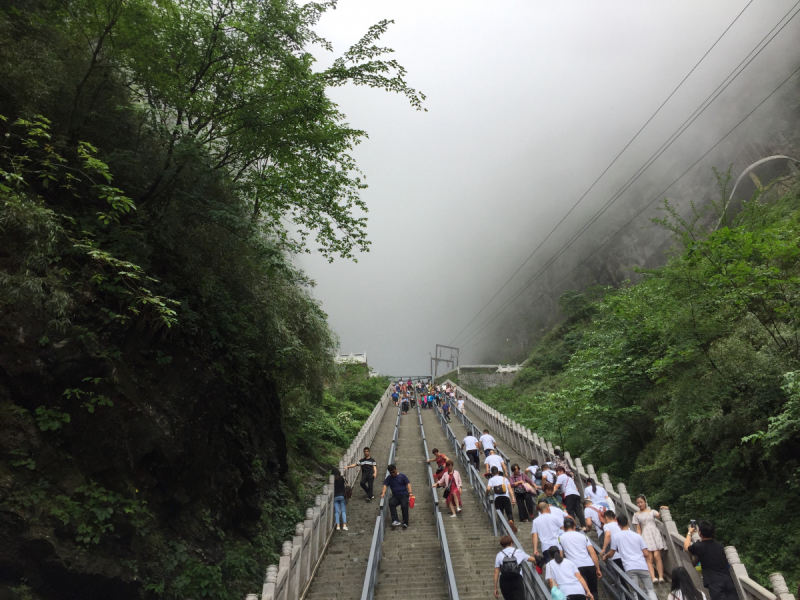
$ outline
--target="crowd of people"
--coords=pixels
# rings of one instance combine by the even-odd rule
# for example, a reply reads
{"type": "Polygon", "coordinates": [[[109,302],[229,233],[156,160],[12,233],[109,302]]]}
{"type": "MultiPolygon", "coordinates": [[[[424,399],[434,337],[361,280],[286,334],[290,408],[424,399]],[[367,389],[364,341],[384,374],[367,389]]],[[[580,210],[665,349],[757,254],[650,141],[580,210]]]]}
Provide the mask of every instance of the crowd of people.
{"type": "MultiPolygon", "coordinates": [[[[598,587],[602,574],[599,561],[612,561],[652,600],[658,600],[654,586],[665,583],[662,555],[669,548],[657,525],[661,514],[650,507],[644,494],[635,498],[638,510],[631,518],[614,512],[614,505],[605,488],[592,479],[587,479],[582,498],[568,463],[558,448],[553,459],[541,465],[533,458],[524,469],[516,462],[508,466],[488,429],[484,429],[480,438],[468,433],[460,443],[471,465],[478,471],[482,452],[487,494],[492,495],[495,509],[505,516],[513,533],[519,532],[514,520],[514,506],[521,523],[531,522],[532,557],[514,546],[511,536],[500,537],[500,550],[495,557],[494,595],[509,600],[524,600],[522,566],[527,560],[542,574],[555,600],[593,600],[598,597],[598,587]],[[590,532],[595,532],[601,551],[597,553],[589,537],[590,532]]],[[[694,565],[702,565],[703,581],[711,600],[738,600],[722,544],[715,540],[713,525],[706,520],[689,527],[684,546],[694,565]]],[[[464,400],[450,387],[407,381],[393,384],[392,399],[404,415],[419,402],[420,409],[439,409],[448,421],[453,406],[464,412],[464,400]]],[[[393,465],[388,465],[380,497],[391,491],[388,503],[394,528],[409,527],[409,507],[414,505],[411,481],[393,465]]],[[[462,513],[462,479],[452,459],[434,447],[428,463],[436,463],[433,488],[441,487],[452,519],[462,513]]],[[[671,573],[671,585],[668,600],[707,600],[705,594],[697,589],[685,567],[676,567],[671,573]]],[[[371,456],[369,448],[365,448],[363,458],[344,469],[361,468],[360,485],[368,502],[374,499],[373,485],[377,475],[377,463],[371,456]]],[[[334,504],[336,529],[347,530],[345,481],[338,469],[334,469],[334,504]]]]}

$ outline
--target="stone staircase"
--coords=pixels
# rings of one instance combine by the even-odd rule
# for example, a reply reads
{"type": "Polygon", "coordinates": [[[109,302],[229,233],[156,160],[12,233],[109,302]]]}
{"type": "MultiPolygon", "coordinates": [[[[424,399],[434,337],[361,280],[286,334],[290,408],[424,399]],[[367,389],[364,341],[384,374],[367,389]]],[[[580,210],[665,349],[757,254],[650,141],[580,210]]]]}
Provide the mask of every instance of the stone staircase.
{"type": "MultiPolygon", "coordinates": [[[[438,490],[440,497],[440,504],[457,585],[460,600],[481,600],[493,597],[494,556],[500,547],[486,513],[475,494],[463,467],[455,455],[439,422],[436,411],[423,409],[422,414],[426,437],[429,449],[437,447],[454,461],[456,469],[462,476],[462,491],[463,512],[456,518],[452,518],[442,496],[442,489],[438,490]]],[[[466,435],[463,426],[454,418],[450,426],[456,435],[462,438],[466,435]]]]}
{"type": "Polygon", "coordinates": [[[391,405],[387,410],[371,446],[372,454],[378,462],[378,475],[374,488],[375,501],[367,502],[363,491],[357,483],[360,478],[360,471],[347,508],[347,514],[349,531],[334,531],[328,548],[311,583],[309,590],[306,596],[307,600],[360,600],[366,571],[367,563],[376,518],[379,512],[379,498],[382,482],[386,472],[386,461],[389,455],[397,410],[391,405]]]}
{"type": "MultiPolygon", "coordinates": [[[[447,600],[448,595],[433,509],[433,498],[428,480],[420,427],[416,408],[401,418],[397,455],[395,462],[399,471],[409,477],[415,497],[415,507],[410,510],[408,529],[390,527],[391,517],[387,512],[387,527],[383,544],[383,555],[379,568],[378,581],[375,591],[376,600],[402,599],[447,600]]],[[[402,520],[399,506],[397,515],[402,520]]]]}

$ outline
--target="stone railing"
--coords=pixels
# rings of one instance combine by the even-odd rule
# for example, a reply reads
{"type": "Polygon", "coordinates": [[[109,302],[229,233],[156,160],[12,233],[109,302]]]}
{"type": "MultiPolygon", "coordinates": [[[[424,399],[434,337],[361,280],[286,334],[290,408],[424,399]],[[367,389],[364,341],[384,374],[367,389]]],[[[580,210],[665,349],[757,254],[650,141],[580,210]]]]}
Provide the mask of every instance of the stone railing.
{"type": "MultiPolygon", "coordinates": [[[[465,400],[465,406],[482,420],[491,432],[527,459],[537,459],[541,464],[554,458],[554,445],[489,406],[462,388],[447,380],[465,400]]],[[[794,600],[781,573],[770,574],[771,592],[750,578],[734,546],[727,546],[725,550],[740,600],[794,600]]],[[[599,480],[591,464],[583,465],[580,458],[572,459],[569,452],[564,451],[563,455],[576,475],[575,481],[582,497],[586,484],[586,480],[590,478],[604,487],[615,504],[615,512],[631,518],[639,509],[632,501],[625,484],[618,481],[616,491],[607,473],[601,473],[599,480]]],[[[689,554],[683,550],[684,537],[679,531],[668,509],[662,509],[660,513],[661,519],[655,522],[667,542],[668,551],[662,555],[666,576],[677,566],[685,566],[698,589],[704,589],[699,574],[693,566],[689,554]]]]}
{"type": "MultiPolygon", "coordinates": [[[[294,536],[283,543],[279,565],[268,565],[260,599],[257,594],[248,594],[245,600],[298,600],[303,597],[323,556],[333,530],[333,476],[329,476],[328,484],[324,485],[320,494],[316,496],[313,507],[307,509],[304,521],[296,524],[294,536]]],[[[391,394],[388,388],[339,462],[339,468],[343,473],[348,483],[352,485],[357,476],[356,469],[344,471],[343,467],[354,462],[362,456],[363,447],[372,443],[385,412],[391,401],[391,394]]]]}

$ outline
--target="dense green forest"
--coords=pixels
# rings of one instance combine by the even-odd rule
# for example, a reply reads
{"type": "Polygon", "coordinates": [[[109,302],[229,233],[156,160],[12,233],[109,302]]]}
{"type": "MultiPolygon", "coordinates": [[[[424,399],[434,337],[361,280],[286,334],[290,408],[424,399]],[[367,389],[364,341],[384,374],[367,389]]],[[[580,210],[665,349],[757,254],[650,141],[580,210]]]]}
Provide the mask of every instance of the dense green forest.
{"type": "Polygon", "coordinates": [[[357,371],[338,372],[331,359],[338,343],[318,302],[309,294],[313,283],[291,263],[296,253],[318,251],[328,258],[353,259],[368,248],[362,179],[349,152],[367,134],[350,126],[326,92],[347,83],[402,93],[417,110],[425,97],[407,85],[404,71],[377,42],[390,23],[380,21],[326,70],[315,70],[310,45],[331,49],[312,29],[331,2],[298,5],[290,1],[0,0],[0,592],[21,598],[239,598],[260,587],[266,567],[326,476],[380,397],[386,383],[357,371]]]}
{"type": "MultiPolygon", "coordinates": [[[[792,590],[797,586],[800,518],[794,508],[800,499],[800,183],[791,176],[760,192],[733,217],[722,200],[685,218],[665,200],[662,217],[652,223],[672,231],[676,243],[665,267],[641,272],[641,280],[618,289],[598,287],[579,293],[569,290],[558,299],[563,320],[537,343],[512,385],[472,390],[479,398],[591,464],[626,484],[630,494],[647,493],[651,507],[668,504],[681,530],[692,519],[708,518],[716,523],[720,539],[737,547],[751,575],[768,586],[768,573],[783,571],[792,590]]],[[[722,199],[726,197],[727,176],[721,176],[722,199]]]]}

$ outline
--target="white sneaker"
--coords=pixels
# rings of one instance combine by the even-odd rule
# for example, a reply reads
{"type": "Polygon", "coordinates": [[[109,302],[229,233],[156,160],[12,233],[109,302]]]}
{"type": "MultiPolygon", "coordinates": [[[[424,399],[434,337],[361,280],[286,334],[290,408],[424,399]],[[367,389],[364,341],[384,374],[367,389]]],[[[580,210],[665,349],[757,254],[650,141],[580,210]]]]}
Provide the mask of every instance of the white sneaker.
{"type": "Polygon", "coordinates": [[[344,531],[348,531],[348,528],[346,524],[345,523],[342,527],[342,528],[344,531]]]}
{"type": "Polygon", "coordinates": [[[393,527],[396,527],[401,525],[401,522],[397,521],[393,521],[392,524],[393,527]]]}
{"type": "Polygon", "coordinates": [[[335,525],[335,530],[338,530],[336,531],[340,530],[340,525],[338,524],[335,525]]]}
{"type": "Polygon", "coordinates": [[[452,518],[456,518],[457,516],[457,514],[451,514],[450,517],[452,518]]]}

